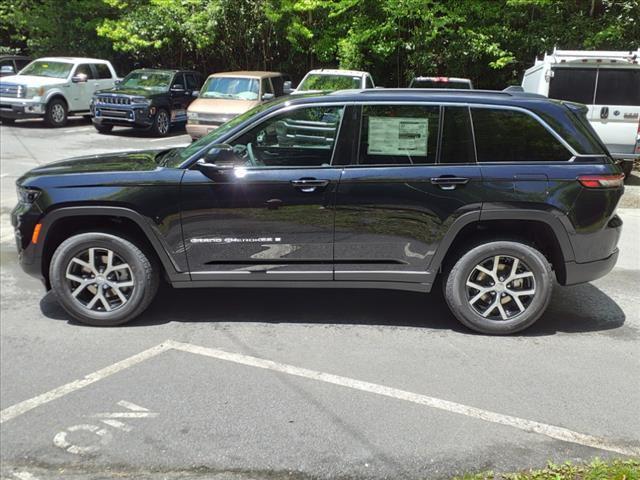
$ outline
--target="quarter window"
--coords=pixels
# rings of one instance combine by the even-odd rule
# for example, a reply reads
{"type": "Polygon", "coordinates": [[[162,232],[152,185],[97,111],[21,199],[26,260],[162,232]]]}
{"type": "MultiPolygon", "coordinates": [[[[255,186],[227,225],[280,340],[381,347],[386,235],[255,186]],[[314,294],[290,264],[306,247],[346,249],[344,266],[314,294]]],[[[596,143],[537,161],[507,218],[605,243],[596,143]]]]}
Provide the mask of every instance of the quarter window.
{"type": "Polygon", "coordinates": [[[567,161],[573,156],[547,129],[531,116],[523,112],[510,110],[482,108],[471,108],[475,137],[478,162],[516,162],[539,161],[567,161]]]}
{"type": "Polygon", "coordinates": [[[266,94],[267,93],[273,94],[274,92],[269,78],[266,78],[262,80],[262,95],[266,94]]]}
{"type": "Polygon", "coordinates": [[[267,120],[232,142],[236,155],[240,156],[246,166],[269,167],[305,167],[330,166],[339,128],[344,110],[344,106],[332,106],[330,107],[318,107],[302,108],[287,112],[267,120]]]}
{"type": "Polygon", "coordinates": [[[428,164],[435,163],[438,131],[439,125],[439,106],[387,105],[365,105],[363,108],[359,155],[359,164],[370,165],[399,165],[428,164]]]}
{"type": "Polygon", "coordinates": [[[445,107],[444,111],[442,141],[440,163],[476,163],[473,133],[471,123],[470,112],[468,107],[445,107]]]}

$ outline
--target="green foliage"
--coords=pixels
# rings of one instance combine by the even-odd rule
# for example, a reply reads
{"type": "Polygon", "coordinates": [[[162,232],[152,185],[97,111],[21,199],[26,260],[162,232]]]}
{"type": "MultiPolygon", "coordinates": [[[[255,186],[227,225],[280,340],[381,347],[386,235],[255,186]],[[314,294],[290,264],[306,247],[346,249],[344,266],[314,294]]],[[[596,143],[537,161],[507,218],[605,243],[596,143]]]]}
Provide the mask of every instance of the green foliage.
{"type": "Polygon", "coordinates": [[[632,460],[623,460],[617,459],[609,461],[603,461],[597,458],[587,465],[568,463],[558,464],[549,463],[546,468],[515,473],[497,474],[493,472],[488,472],[473,474],[467,474],[457,477],[453,480],[640,480],[640,462],[632,460]]]}
{"type": "Polygon", "coordinates": [[[298,79],[309,69],[323,66],[370,70],[379,85],[404,87],[413,75],[442,75],[470,77],[478,87],[499,88],[519,82],[523,70],[532,64],[534,57],[554,48],[629,50],[638,48],[640,36],[640,0],[256,0],[4,0],[0,5],[0,46],[20,49],[35,56],[47,54],[89,55],[116,59],[128,68],[135,66],[194,67],[205,73],[236,69],[265,69],[285,71],[298,79]]]}

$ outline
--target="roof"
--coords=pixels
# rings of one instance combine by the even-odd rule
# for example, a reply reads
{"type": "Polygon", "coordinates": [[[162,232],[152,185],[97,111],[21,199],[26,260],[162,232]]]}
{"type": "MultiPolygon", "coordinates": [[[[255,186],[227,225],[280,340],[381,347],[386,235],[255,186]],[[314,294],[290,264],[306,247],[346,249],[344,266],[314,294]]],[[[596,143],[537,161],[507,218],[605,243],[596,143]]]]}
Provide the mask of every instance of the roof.
{"type": "Polygon", "coordinates": [[[109,63],[107,60],[91,58],[77,57],[41,57],[34,60],[41,61],[54,61],[66,63],[109,63]]]}
{"type": "Polygon", "coordinates": [[[0,55],[0,59],[26,59],[24,60],[30,59],[30,57],[23,55],[8,54],[4,55],[0,55]]]}
{"type": "Polygon", "coordinates": [[[209,77],[235,77],[258,78],[264,78],[278,76],[283,75],[279,72],[265,71],[231,71],[229,72],[218,72],[210,75],[209,77]]]}
{"type": "Polygon", "coordinates": [[[349,70],[337,69],[315,69],[308,72],[307,75],[312,74],[336,75],[351,76],[363,76],[369,73],[368,72],[362,71],[349,70]]]}
{"type": "Polygon", "coordinates": [[[535,65],[546,63],[554,64],[557,63],[588,63],[586,64],[598,63],[638,64],[640,61],[640,48],[634,51],[600,51],[558,50],[556,49],[550,54],[545,53],[543,59],[536,58],[535,65]]]}

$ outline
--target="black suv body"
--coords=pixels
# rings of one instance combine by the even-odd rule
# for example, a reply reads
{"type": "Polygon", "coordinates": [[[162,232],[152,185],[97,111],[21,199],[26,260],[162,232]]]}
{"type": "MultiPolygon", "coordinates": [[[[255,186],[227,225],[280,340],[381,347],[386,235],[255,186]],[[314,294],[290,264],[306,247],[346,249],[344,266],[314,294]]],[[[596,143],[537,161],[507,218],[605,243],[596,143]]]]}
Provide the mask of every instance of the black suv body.
{"type": "Polygon", "coordinates": [[[139,69],[131,72],[113,88],[96,92],[92,100],[91,107],[92,122],[97,130],[102,133],[109,133],[114,126],[124,126],[151,131],[154,135],[161,136],[168,134],[172,126],[187,124],[187,107],[197,96],[202,84],[202,77],[198,72],[187,70],[139,69]]]}
{"type": "Polygon", "coordinates": [[[21,200],[12,215],[22,267],[57,292],[63,306],[79,320],[97,325],[123,323],[141,312],[153,296],[160,273],[174,287],[328,287],[385,288],[429,292],[440,277],[448,304],[457,318],[470,328],[489,333],[510,333],[528,327],[546,310],[554,280],[566,286],[596,279],[614,268],[622,222],[614,211],[623,191],[621,172],[586,121],[584,107],[529,94],[501,92],[385,89],[283,98],[239,116],[185,149],[112,154],[62,161],[33,169],[17,181],[21,200]]]}

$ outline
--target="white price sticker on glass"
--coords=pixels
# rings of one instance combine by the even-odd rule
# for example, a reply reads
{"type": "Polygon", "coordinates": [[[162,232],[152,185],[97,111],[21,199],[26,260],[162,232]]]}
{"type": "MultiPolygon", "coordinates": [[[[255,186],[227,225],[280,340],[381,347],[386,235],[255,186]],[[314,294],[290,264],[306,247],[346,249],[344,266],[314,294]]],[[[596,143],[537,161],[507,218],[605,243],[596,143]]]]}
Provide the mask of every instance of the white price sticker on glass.
{"type": "Polygon", "coordinates": [[[395,155],[400,156],[404,155],[427,156],[428,124],[428,118],[394,117],[369,117],[368,144],[367,155],[395,155]]]}

